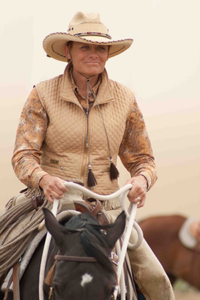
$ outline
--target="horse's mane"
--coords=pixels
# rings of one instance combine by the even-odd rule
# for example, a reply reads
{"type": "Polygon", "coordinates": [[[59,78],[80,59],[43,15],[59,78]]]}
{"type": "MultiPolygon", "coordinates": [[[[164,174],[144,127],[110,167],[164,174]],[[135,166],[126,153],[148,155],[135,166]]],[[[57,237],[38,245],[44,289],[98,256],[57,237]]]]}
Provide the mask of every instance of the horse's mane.
{"type": "Polygon", "coordinates": [[[95,258],[105,268],[112,272],[113,272],[113,266],[110,260],[108,255],[110,250],[111,250],[106,240],[105,235],[106,230],[111,228],[114,224],[103,225],[99,225],[96,219],[92,216],[86,213],[82,213],[72,218],[64,225],[67,230],[71,232],[83,229],[80,233],[81,242],[84,249],[87,255],[95,258]]]}

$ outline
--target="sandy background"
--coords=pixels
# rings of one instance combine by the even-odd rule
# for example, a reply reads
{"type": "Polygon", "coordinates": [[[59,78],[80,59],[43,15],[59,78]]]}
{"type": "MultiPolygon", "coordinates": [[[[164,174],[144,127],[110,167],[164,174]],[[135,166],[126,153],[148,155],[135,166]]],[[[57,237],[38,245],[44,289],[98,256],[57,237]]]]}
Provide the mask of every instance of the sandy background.
{"type": "Polygon", "coordinates": [[[199,300],[200,294],[199,292],[191,290],[187,291],[175,291],[175,299],[178,300],[199,300]]]}
{"type": "MultiPolygon", "coordinates": [[[[200,47],[199,30],[200,26],[199,9],[199,0],[124,0],[123,2],[114,0],[106,1],[89,0],[68,2],[63,0],[57,1],[36,0],[34,4],[24,0],[15,1],[11,0],[4,4],[0,11],[0,41],[1,45],[0,56],[0,188],[1,192],[0,211],[2,211],[6,202],[25,187],[17,179],[12,169],[10,161],[12,156],[16,130],[22,108],[27,97],[34,84],[62,73],[65,67],[64,63],[47,58],[42,48],[42,41],[49,33],[59,31],[66,31],[70,20],[77,10],[82,10],[86,12],[99,11],[103,22],[109,27],[110,33],[114,39],[130,37],[134,38],[134,42],[131,48],[119,56],[108,60],[107,67],[109,77],[130,87],[135,91],[137,100],[144,116],[154,152],[159,178],[156,184],[148,194],[145,207],[137,211],[137,218],[160,214],[181,214],[200,217],[200,124],[200,47]]],[[[124,184],[129,177],[119,161],[120,177],[120,185],[124,184]]],[[[187,296],[188,300],[197,299],[187,296]]],[[[181,300],[186,299],[181,293],[181,300]]]]}
{"type": "Polygon", "coordinates": [[[186,282],[179,280],[176,284],[174,289],[175,297],[176,300],[199,300],[200,298],[200,292],[188,285],[186,282]]]}

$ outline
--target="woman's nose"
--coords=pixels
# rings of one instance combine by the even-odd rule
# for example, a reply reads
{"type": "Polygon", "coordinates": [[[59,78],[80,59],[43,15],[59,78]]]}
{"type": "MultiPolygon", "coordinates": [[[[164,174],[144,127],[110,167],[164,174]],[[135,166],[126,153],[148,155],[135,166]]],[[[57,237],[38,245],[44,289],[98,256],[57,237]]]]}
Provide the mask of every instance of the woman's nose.
{"type": "Polygon", "coordinates": [[[90,52],[89,55],[92,56],[97,56],[97,50],[92,48],[91,50],[90,48],[90,52]]]}

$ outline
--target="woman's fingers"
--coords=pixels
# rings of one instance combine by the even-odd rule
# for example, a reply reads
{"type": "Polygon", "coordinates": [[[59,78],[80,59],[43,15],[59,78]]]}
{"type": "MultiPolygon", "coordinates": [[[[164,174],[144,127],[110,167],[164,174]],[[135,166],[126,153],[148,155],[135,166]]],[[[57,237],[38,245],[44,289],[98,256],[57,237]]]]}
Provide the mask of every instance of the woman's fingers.
{"type": "Polygon", "coordinates": [[[127,184],[130,183],[132,184],[132,188],[130,191],[128,195],[128,198],[131,203],[138,203],[138,208],[143,207],[145,203],[146,197],[147,184],[146,179],[142,176],[138,176],[134,177],[129,180],[128,180],[127,184]]]}
{"type": "Polygon", "coordinates": [[[68,189],[65,187],[64,182],[63,180],[57,177],[50,176],[49,173],[42,178],[40,182],[40,186],[43,190],[45,195],[48,200],[48,201],[52,203],[54,198],[57,199],[62,199],[63,196],[65,192],[67,192],[68,189]]]}

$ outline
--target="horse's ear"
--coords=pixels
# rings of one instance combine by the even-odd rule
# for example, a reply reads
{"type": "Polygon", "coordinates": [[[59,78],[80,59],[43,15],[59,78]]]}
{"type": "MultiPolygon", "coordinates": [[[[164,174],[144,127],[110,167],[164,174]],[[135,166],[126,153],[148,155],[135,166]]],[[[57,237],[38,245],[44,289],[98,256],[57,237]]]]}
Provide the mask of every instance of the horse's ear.
{"type": "Polygon", "coordinates": [[[107,242],[110,248],[113,249],[117,240],[121,237],[125,228],[126,218],[125,212],[123,210],[120,215],[117,218],[115,222],[113,227],[111,228],[106,236],[107,242]]]}
{"type": "Polygon", "coordinates": [[[50,232],[54,239],[58,247],[61,248],[63,243],[63,238],[65,234],[62,227],[58,222],[52,213],[48,209],[44,208],[43,207],[43,211],[45,218],[45,224],[48,231],[50,232]]]}

